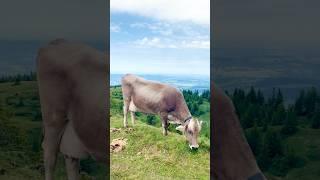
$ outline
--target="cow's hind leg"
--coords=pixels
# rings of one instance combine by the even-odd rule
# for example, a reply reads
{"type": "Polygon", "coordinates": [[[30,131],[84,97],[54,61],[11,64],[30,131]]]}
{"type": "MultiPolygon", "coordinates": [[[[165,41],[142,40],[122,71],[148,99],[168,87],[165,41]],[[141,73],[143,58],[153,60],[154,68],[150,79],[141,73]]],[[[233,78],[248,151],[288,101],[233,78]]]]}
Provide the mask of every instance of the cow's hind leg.
{"type": "Polygon", "coordinates": [[[56,162],[57,155],[59,148],[60,141],[64,128],[64,123],[58,124],[60,123],[57,123],[62,121],[65,117],[61,115],[53,113],[50,118],[43,117],[47,120],[49,119],[53,120],[50,122],[58,122],[56,123],[48,125],[45,125],[44,134],[43,146],[44,152],[44,159],[45,175],[45,179],[47,180],[51,180],[53,179],[53,175],[56,162]]]}
{"type": "Polygon", "coordinates": [[[79,180],[80,178],[79,169],[80,171],[80,161],[79,159],[67,156],[65,156],[66,169],[67,171],[68,180],[79,180]]]}
{"type": "Polygon", "coordinates": [[[129,106],[130,115],[131,115],[132,124],[134,127],[135,121],[135,113],[137,110],[137,109],[132,100],[131,99],[129,106]]]}
{"type": "Polygon", "coordinates": [[[167,136],[168,132],[167,133],[168,129],[168,114],[166,113],[160,113],[160,117],[162,122],[163,134],[165,136],[167,136]]]}
{"type": "Polygon", "coordinates": [[[69,93],[70,91],[67,87],[64,76],[61,76],[54,73],[49,73],[51,66],[44,61],[39,61],[38,68],[38,78],[41,108],[43,122],[44,132],[44,138],[42,144],[44,157],[45,179],[48,180],[52,180],[53,178],[54,170],[56,162],[57,154],[59,150],[59,146],[60,142],[67,120],[67,108],[69,93]],[[43,67],[41,63],[45,63],[43,67]]]}
{"type": "Polygon", "coordinates": [[[136,112],[130,111],[131,115],[132,124],[134,127],[135,121],[135,113],[136,112]]]}

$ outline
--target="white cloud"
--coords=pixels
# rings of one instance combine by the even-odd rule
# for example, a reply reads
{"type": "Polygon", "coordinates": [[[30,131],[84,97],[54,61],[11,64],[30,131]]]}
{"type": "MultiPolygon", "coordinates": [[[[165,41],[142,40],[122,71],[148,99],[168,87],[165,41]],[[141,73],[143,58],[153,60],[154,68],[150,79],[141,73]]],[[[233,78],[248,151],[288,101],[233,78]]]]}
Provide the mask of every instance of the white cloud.
{"type": "Polygon", "coordinates": [[[111,22],[110,27],[110,31],[113,32],[120,32],[121,29],[119,25],[113,24],[111,22]]]}
{"type": "Polygon", "coordinates": [[[210,47],[210,41],[208,40],[194,40],[190,41],[182,41],[181,46],[185,48],[192,48],[205,49],[209,49],[210,47]]]}
{"type": "Polygon", "coordinates": [[[197,24],[206,25],[210,25],[210,0],[111,0],[110,6],[111,8],[111,12],[121,12],[130,13],[143,16],[150,17],[157,19],[171,22],[190,21],[197,24]]]}
{"type": "Polygon", "coordinates": [[[172,39],[166,38],[162,39],[158,37],[145,37],[141,39],[139,39],[137,40],[132,43],[133,42],[129,42],[129,44],[133,44],[135,47],[144,48],[165,48],[174,49],[178,48],[181,49],[186,48],[186,49],[190,48],[195,49],[209,49],[210,47],[210,41],[201,37],[194,37],[193,39],[183,40],[172,39]]]}
{"type": "Polygon", "coordinates": [[[135,41],[134,44],[135,44],[141,47],[155,47],[162,48],[163,46],[161,45],[160,38],[156,37],[151,38],[145,37],[141,39],[135,41]]]}

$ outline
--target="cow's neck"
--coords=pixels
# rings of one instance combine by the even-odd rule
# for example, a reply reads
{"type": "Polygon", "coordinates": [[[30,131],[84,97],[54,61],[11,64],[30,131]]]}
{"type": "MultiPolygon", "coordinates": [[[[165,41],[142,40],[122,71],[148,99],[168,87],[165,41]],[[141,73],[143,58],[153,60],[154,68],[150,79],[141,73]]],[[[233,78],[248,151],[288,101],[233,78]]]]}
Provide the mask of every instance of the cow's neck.
{"type": "Polygon", "coordinates": [[[184,124],[190,120],[190,117],[192,117],[190,112],[186,104],[184,102],[182,107],[181,105],[178,112],[178,116],[177,116],[180,121],[181,124],[184,124]]]}

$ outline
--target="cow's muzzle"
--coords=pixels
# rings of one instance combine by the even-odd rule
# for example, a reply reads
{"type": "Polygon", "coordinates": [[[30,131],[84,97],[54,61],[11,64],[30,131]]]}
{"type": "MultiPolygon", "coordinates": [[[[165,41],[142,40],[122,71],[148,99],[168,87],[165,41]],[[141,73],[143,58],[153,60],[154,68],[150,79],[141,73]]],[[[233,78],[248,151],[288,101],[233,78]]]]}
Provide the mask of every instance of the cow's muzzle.
{"type": "Polygon", "coordinates": [[[199,148],[199,145],[189,145],[189,146],[191,150],[195,150],[199,148]]]}

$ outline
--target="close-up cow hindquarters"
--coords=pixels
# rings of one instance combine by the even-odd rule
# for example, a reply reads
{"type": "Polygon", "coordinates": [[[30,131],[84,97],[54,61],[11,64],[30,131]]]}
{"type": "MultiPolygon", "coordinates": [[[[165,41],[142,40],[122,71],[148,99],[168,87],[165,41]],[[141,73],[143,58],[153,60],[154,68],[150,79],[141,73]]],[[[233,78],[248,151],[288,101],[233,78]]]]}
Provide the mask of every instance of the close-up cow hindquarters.
{"type": "Polygon", "coordinates": [[[241,126],[238,118],[236,114],[234,106],[230,98],[219,88],[213,83],[212,95],[213,94],[212,104],[213,127],[213,155],[212,159],[213,165],[213,171],[214,179],[221,180],[239,179],[248,180],[265,180],[266,178],[262,173],[258,166],[255,158],[245,137],[241,126]]]}
{"type": "Polygon", "coordinates": [[[168,129],[169,123],[176,124],[180,124],[176,129],[182,132],[185,136],[189,144],[190,149],[197,149],[199,146],[198,141],[198,137],[202,126],[202,122],[192,116],[186,103],[182,93],[176,88],[169,85],[153,81],[146,80],[133,74],[128,74],[123,76],[121,81],[122,87],[123,100],[124,106],[123,105],[124,119],[124,127],[127,127],[127,115],[129,110],[130,112],[132,121],[132,125],[134,125],[135,117],[135,112],[141,112],[155,115],[159,115],[162,123],[163,135],[168,135],[168,129]]]}
{"type": "Polygon", "coordinates": [[[54,176],[54,171],[57,160],[57,155],[59,151],[64,154],[68,179],[73,180],[80,179],[79,172],[80,164],[80,159],[86,158],[90,155],[94,160],[107,164],[107,154],[106,150],[107,144],[107,139],[106,135],[107,127],[107,104],[108,100],[107,75],[106,68],[108,68],[106,59],[106,55],[86,45],[71,42],[61,39],[57,39],[39,50],[37,61],[37,73],[42,115],[43,119],[44,137],[42,145],[44,153],[45,180],[52,180],[54,176]]]}

